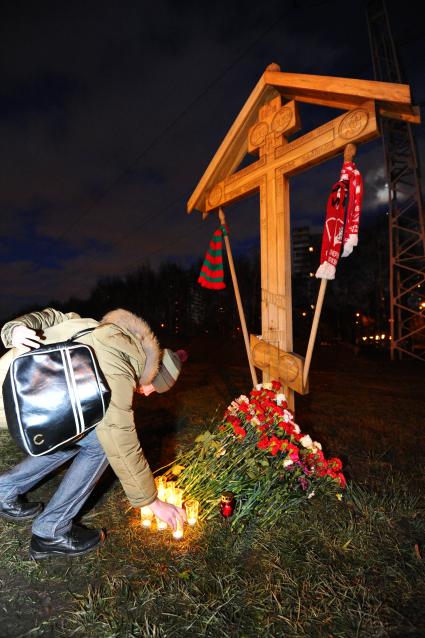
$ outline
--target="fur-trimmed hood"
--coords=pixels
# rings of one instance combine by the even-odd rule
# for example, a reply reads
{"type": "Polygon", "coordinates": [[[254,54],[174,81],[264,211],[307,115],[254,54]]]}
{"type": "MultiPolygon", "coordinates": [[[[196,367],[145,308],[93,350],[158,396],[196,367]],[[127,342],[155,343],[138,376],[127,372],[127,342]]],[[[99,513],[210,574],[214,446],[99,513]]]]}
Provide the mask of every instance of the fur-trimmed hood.
{"type": "Polygon", "coordinates": [[[147,323],[142,319],[129,311],[122,309],[118,309],[108,312],[101,320],[99,325],[109,324],[113,324],[131,333],[139,342],[146,356],[146,361],[144,370],[139,380],[141,385],[148,385],[158,372],[162,353],[158,340],[147,323]]]}

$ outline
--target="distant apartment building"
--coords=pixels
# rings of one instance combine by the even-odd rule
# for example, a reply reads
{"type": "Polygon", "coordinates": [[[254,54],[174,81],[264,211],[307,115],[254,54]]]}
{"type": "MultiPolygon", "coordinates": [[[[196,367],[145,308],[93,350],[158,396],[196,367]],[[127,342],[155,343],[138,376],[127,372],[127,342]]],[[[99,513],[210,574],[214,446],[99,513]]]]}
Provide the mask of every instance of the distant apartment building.
{"type": "Polygon", "coordinates": [[[307,278],[314,274],[319,264],[318,255],[318,236],[313,234],[310,226],[301,226],[292,229],[292,274],[295,276],[304,276],[307,278]]]}

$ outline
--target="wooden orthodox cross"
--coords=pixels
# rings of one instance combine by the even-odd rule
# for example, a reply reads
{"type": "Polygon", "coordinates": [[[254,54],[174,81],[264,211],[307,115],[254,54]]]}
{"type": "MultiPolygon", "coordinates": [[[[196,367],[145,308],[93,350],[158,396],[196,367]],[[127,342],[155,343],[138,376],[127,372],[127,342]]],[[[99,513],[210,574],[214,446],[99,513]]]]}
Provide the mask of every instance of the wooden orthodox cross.
{"type": "Polygon", "coordinates": [[[188,203],[188,213],[197,208],[206,215],[255,192],[260,192],[261,296],[262,337],[251,336],[251,349],[254,365],[263,371],[263,381],[278,377],[284,384],[289,403],[293,408],[293,391],[308,393],[308,380],[303,380],[303,357],[293,353],[291,275],[290,209],[289,198],[289,177],[342,152],[348,144],[368,141],[379,135],[376,113],[377,108],[388,117],[417,121],[417,114],[410,108],[410,94],[407,86],[376,82],[307,76],[281,73],[278,65],[269,65],[216,154],[188,203]],[[303,101],[345,109],[342,115],[291,141],[287,138],[300,129],[297,101],[303,101]],[[234,173],[246,153],[258,153],[258,160],[234,173]],[[288,101],[282,104],[282,94],[288,101]]]}

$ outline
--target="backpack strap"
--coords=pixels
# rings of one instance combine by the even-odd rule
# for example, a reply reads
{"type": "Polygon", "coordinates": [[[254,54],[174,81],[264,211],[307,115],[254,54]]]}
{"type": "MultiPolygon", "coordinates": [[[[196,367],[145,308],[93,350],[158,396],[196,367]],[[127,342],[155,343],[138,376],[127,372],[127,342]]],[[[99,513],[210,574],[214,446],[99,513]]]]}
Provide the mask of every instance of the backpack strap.
{"type": "Polygon", "coordinates": [[[73,341],[95,330],[97,326],[95,327],[83,329],[79,331],[69,338],[67,341],[73,341]]]}

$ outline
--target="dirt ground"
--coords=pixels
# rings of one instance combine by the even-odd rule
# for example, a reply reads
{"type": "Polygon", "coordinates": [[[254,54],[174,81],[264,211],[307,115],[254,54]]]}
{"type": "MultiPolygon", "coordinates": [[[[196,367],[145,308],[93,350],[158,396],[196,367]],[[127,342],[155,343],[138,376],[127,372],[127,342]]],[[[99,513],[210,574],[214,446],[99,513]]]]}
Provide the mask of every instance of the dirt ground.
{"type": "MultiPolygon", "coordinates": [[[[347,476],[361,482],[368,481],[378,484],[389,471],[401,472],[408,480],[413,492],[420,493],[425,485],[423,462],[425,444],[423,380],[425,370],[422,363],[411,360],[390,362],[387,353],[356,353],[352,348],[340,346],[318,347],[314,355],[308,395],[296,398],[295,417],[302,430],[321,442],[327,457],[335,455],[343,459],[347,476]]],[[[231,400],[252,388],[242,342],[234,340],[226,342],[218,338],[203,338],[170,345],[186,348],[190,355],[178,384],[167,394],[135,399],[136,420],[143,447],[153,470],[172,461],[180,447],[190,445],[195,436],[218,420],[231,400]]],[[[34,635],[32,628],[48,621],[52,614],[72,608],[72,598],[86,591],[91,578],[95,579],[98,570],[94,558],[88,559],[92,569],[86,568],[86,580],[82,580],[77,565],[70,560],[64,573],[63,562],[41,570],[29,561],[27,556],[30,526],[15,526],[0,519],[0,601],[0,637],[34,635]]],[[[98,524],[97,516],[102,510],[102,523],[113,532],[117,519],[128,511],[128,506],[113,474],[109,472],[85,508],[83,520],[89,525],[98,524]],[[105,503],[108,513],[104,521],[105,503]]],[[[21,456],[4,431],[0,436],[0,469],[5,470],[21,456]]],[[[46,501],[60,478],[60,473],[34,490],[32,497],[46,501]]],[[[112,559],[107,551],[102,560],[112,559]]],[[[124,556],[122,567],[126,569],[124,556]]]]}

